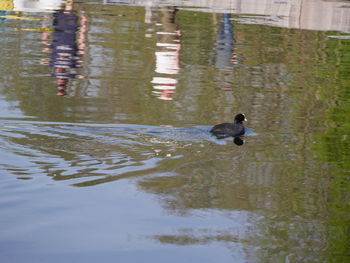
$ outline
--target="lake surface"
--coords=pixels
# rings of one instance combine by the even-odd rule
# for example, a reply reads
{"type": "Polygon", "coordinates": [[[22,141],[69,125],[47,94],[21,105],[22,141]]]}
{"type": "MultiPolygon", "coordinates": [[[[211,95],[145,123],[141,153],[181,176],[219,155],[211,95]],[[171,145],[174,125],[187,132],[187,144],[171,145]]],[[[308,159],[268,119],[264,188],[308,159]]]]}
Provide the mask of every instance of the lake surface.
{"type": "Polygon", "coordinates": [[[108,1],[44,1],[0,0],[0,233],[0,262],[50,263],[55,262],[202,262],[350,262],[350,3],[346,1],[213,1],[108,1]],[[218,123],[231,121],[237,112],[244,112],[248,120],[244,144],[238,147],[231,139],[219,140],[209,135],[210,126],[218,123]]]}

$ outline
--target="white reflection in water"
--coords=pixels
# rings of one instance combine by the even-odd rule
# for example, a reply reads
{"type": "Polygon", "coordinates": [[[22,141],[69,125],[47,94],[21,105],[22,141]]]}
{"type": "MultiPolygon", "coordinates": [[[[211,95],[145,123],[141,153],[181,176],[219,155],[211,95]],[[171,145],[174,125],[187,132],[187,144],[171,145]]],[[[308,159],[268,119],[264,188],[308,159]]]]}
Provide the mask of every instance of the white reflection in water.
{"type": "Polygon", "coordinates": [[[61,8],[62,5],[68,1],[62,0],[15,0],[11,1],[0,1],[6,3],[7,9],[4,10],[13,11],[34,12],[44,12],[56,10],[61,8]]]}
{"type": "MultiPolygon", "coordinates": [[[[177,30],[177,26],[174,21],[175,21],[176,10],[172,7],[162,11],[162,24],[157,23],[157,30],[156,34],[158,38],[158,42],[156,44],[156,50],[155,54],[156,60],[156,66],[155,71],[156,75],[150,83],[157,84],[153,86],[154,90],[152,93],[162,100],[172,100],[175,92],[177,81],[176,75],[178,74],[180,69],[179,64],[179,60],[181,45],[179,38],[181,34],[179,30],[177,30]]],[[[152,12],[148,12],[146,15],[146,21],[152,21],[152,12]]]]}

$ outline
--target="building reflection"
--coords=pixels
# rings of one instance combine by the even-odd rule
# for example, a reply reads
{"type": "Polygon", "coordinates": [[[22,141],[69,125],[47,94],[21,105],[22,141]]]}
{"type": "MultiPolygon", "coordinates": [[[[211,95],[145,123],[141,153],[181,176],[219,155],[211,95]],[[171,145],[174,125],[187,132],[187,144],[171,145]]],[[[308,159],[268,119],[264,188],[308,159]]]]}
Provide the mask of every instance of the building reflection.
{"type": "MultiPolygon", "coordinates": [[[[187,11],[198,11],[214,13],[227,13],[234,14],[255,15],[250,17],[245,17],[243,22],[252,23],[263,24],[280,27],[294,28],[312,30],[323,30],[327,31],[334,30],[338,30],[348,32],[350,31],[350,2],[340,0],[328,1],[321,0],[305,1],[294,0],[286,1],[281,1],[267,0],[263,2],[256,0],[247,0],[243,1],[239,0],[222,1],[210,0],[190,0],[186,1],[180,0],[174,0],[170,2],[173,5],[186,7],[187,11]]],[[[159,7],[169,5],[169,2],[157,0],[125,0],[121,3],[125,4],[139,6],[157,6],[159,7]]],[[[106,4],[114,4],[118,5],[122,1],[116,0],[102,0],[106,4]]]]}
{"type": "Polygon", "coordinates": [[[30,12],[43,12],[60,9],[64,1],[65,0],[2,0],[4,1],[0,1],[0,9],[3,10],[13,11],[30,12]]]}
{"type": "MultiPolygon", "coordinates": [[[[20,19],[18,20],[24,19],[19,15],[23,12],[46,12],[60,9],[64,1],[65,0],[2,0],[0,3],[0,22],[9,18],[16,19],[20,19]]],[[[25,20],[36,20],[35,18],[29,19],[31,18],[25,18],[25,20]]],[[[3,28],[0,30],[4,30],[3,28]]]]}
{"type": "MultiPolygon", "coordinates": [[[[153,21],[157,16],[158,11],[162,16],[161,23],[156,23],[156,33],[157,39],[155,55],[156,58],[155,75],[151,81],[153,88],[152,93],[162,100],[172,100],[175,92],[177,83],[178,83],[177,76],[179,72],[179,58],[181,45],[180,40],[180,36],[181,34],[177,24],[176,25],[175,20],[177,9],[174,7],[165,7],[160,9],[154,10],[150,7],[148,7],[145,18],[145,23],[155,22],[153,21]]],[[[153,36],[151,35],[146,35],[146,37],[153,36]]]]}
{"type": "Polygon", "coordinates": [[[216,42],[216,54],[214,60],[214,64],[217,69],[222,70],[229,70],[229,71],[233,69],[234,64],[237,64],[236,54],[235,56],[234,52],[234,35],[232,22],[230,19],[230,14],[222,14],[220,23],[218,27],[217,39],[216,42]]]}
{"type": "MultiPolygon", "coordinates": [[[[67,94],[67,89],[70,79],[84,78],[84,76],[77,73],[77,69],[82,68],[83,64],[82,56],[85,54],[86,44],[87,18],[83,11],[78,15],[76,11],[73,8],[73,1],[68,1],[63,6],[63,8],[53,13],[52,17],[53,33],[45,29],[42,37],[42,43],[47,46],[43,51],[49,54],[50,58],[42,60],[42,64],[47,65],[53,70],[51,76],[56,77],[56,87],[57,91],[56,95],[63,96],[67,94]],[[48,39],[52,39],[51,43],[48,39]]],[[[47,23],[42,27],[46,29],[51,28],[47,23]]],[[[45,16],[47,22],[51,19],[47,16],[45,16]]]]}
{"type": "Polygon", "coordinates": [[[233,88],[232,80],[233,76],[232,77],[234,67],[238,62],[237,55],[235,49],[234,28],[233,23],[231,19],[231,14],[221,14],[219,22],[216,22],[217,26],[217,31],[215,45],[215,54],[213,58],[213,66],[219,71],[223,73],[217,79],[217,85],[223,90],[227,91],[231,91],[233,88]]]}

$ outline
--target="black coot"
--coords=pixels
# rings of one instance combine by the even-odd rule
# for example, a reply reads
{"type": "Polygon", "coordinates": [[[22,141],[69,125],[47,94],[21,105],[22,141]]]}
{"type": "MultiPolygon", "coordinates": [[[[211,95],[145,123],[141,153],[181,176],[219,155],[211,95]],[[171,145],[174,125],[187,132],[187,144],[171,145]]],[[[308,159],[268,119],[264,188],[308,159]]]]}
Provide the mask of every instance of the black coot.
{"type": "Polygon", "coordinates": [[[219,139],[221,139],[229,137],[239,137],[245,134],[245,129],[243,125],[243,121],[246,121],[245,115],[240,113],[236,115],[234,119],[234,123],[222,123],[214,126],[210,131],[210,133],[211,133],[219,139]]]}

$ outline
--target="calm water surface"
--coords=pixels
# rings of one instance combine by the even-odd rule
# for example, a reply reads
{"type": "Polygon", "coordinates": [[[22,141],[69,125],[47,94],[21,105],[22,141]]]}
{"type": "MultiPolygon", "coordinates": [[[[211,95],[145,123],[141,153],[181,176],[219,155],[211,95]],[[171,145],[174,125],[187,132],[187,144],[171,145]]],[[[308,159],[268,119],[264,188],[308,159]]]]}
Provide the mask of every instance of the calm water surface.
{"type": "Polygon", "coordinates": [[[219,262],[350,262],[350,181],[350,3],[343,1],[237,1],[136,1],[46,1],[0,0],[0,175],[0,262],[219,262]],[[242,146],[235,145],[231,139],[217,140],[207,132],[213,124],[232,120],[237,112],[245,112],[248,130],[242,146]]]}

